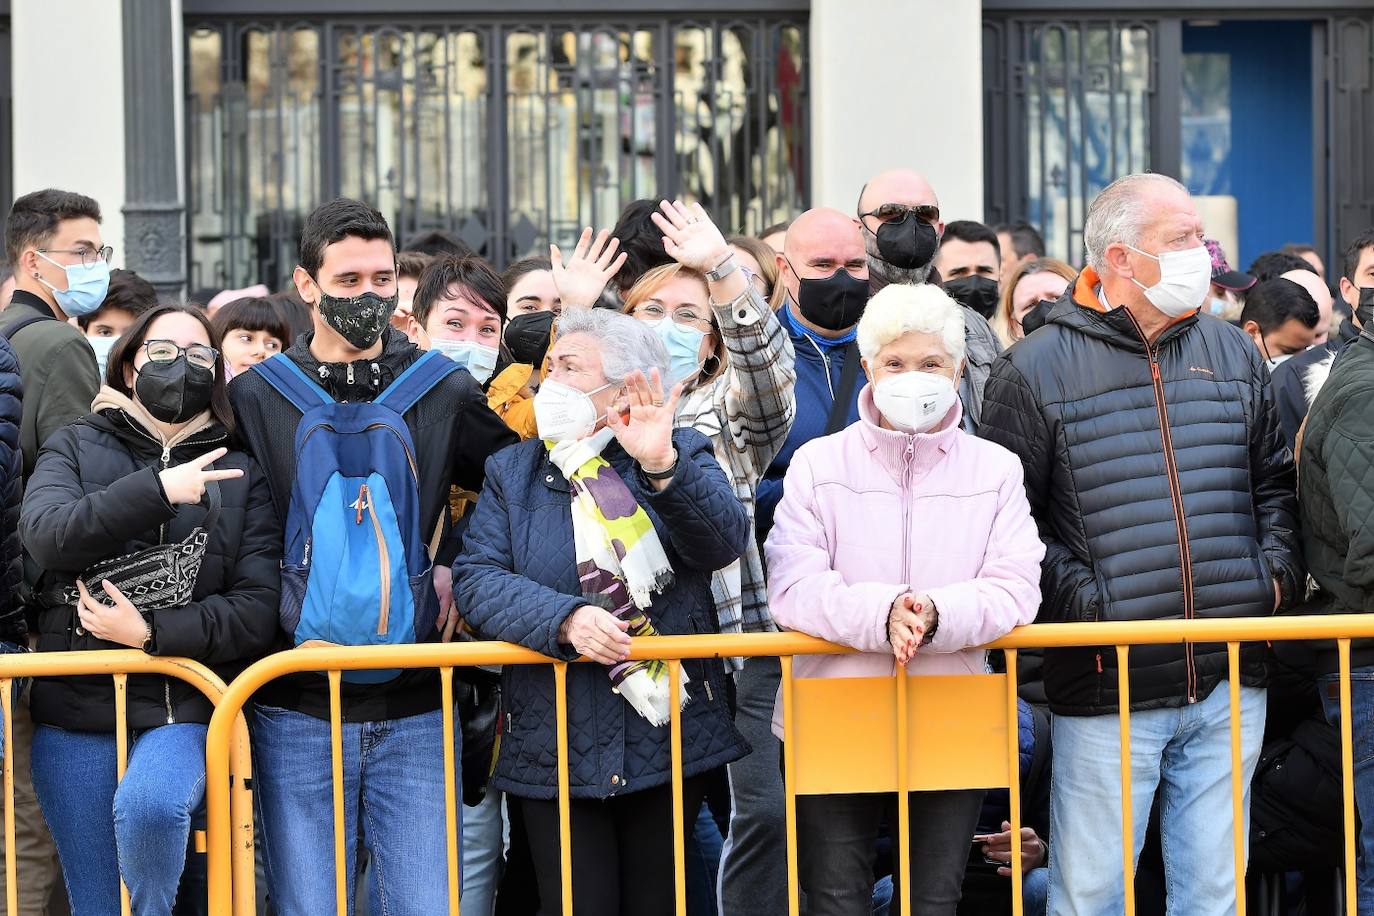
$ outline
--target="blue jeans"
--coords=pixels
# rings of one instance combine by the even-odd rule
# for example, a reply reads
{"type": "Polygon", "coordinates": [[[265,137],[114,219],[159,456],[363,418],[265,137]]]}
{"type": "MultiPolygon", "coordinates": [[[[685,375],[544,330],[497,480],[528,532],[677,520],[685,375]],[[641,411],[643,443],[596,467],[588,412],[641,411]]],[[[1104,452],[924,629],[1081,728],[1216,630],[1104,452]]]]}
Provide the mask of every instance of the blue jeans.
{"type": "MultiPolygon", "coordinates": [[[[1358,912],[1363,916],[1374,913],[1374,666],[1352,668],[1351,676],[1352,741],[1355,803],[1359,816],[1359,832],[1357,844],[1357,890],[1358,912]]],[[[1334,685],[1338,691],[1339,674],[1320,677],[1318,684],[1326,718],[1334,726],[1340,723],[1339,692],[1332,697],[1327,685],[1334,685]]]]}
{"type": "MultiPolygon", "coordinates": [[[[355,886],[358,845],[361,841],[370,854],[369,912],[377,916],[424,916],[448,910],[447,848],[441,711],[404,718],[370,722],[345,722],[342,726],[343,780],[347,887],[355,886]]],[[[262,817],[262,834],[269,892],[279,916],[314,916],[335,911],[334,817],[330,723],[305,714],[259,704],[254,707],[252,736],[256,793],[262,817]]],[[[454,711],[455,796],[461,861],[463,807],[461,803],[461,731],[454,711]]],[[[354,912],[353,894],[349,895],[349,916],[354,912]]]]}
{"type": "Polygon", "coordinates": [[[38,725],[33,740],[31,769],[35,791],[57,848],[73,916],[118,913],[120,875],[130,891],[132,910],[142,916],[170,915],[185,862],[192,816],[204,801],[206,725],[186,723],[161,726],[134,734],[125,779],[117,783],[116,739],[113,733],[71,731],[38,725]]]}
{"type": "MultiPolygon", "coordinates": [[[[1159,789],[1167,907],[1170,916],[1220,916],[1236,911],[1236,892],[1233,862],[1229,689],[1224,679],[1204,701],[1189,706],[1138,711],[1130,714],[1134,856],[1138,860],[1155,794],[1159,789]]],[[[1119,718],[1115,714],[1089,717],[1053,716],[1053,755],[1048,912],[1054,916],[1106,916],[1123,912],[1125,888],[1122,875],[1119,718]]],[[[1240,715],[1247,850],[1250,783],[1261,747],[1266,711],[1266,691],[1242,686],[1240,715]]]]}
{"type": "Polygon", "coordinates": [[[462,856],[463,881],[461,899],[462,916],[492,916],[508,837],[505,814],[504,794],[489,785],[484,800],[477,806],[464,808],[462,856]]]}

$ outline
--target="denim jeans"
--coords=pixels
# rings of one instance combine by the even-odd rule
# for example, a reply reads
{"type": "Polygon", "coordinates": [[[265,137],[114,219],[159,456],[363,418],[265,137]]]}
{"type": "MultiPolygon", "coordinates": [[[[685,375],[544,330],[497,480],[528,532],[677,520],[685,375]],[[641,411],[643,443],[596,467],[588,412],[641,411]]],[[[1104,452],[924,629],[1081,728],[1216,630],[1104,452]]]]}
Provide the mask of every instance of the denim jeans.
{"type": "MultiPolygon", "coordinates": [[[[377,916],[424,916],[448,910],[447,848],[441,711],[404,718],[369,722],[346,722],[341,726],[347,887],[355,886],[357,846],[361,842],[370,854],[369,912],[377,916]]],[[[314,916],[335,911],[334,815],[330,723],[305,714],[259,704],[254,707],[252,735],[256,793],[262,815],[262,834],[269,892],[278,916],[314,916]]],[[[461,731],[454,711],[455,796],[460,862],[463,812],[461,801],[461,731]]],[[[355,911],[349,894],[349,916],[355,911]]]]}
{"type": "MultiPolygon", "coordinates": [[[[1374,913],[1374,666],[1352,668],[1351,676],[1352,746],[1354,765],[1354,795],[1360,823],[1357,847],[1357,890],[1358,912],[1363,916],[1374,913]]],[[[1340,722],[1339,674],[1330,674],[1320,678],[1318,684],[1324,711],[1329,723],[1338,726],[1340,722]]]]}
{"type": "Polygon", "coordinates": [[[170,915],[186,858],[192,816],[204,801],[206,725],[182,722],[135,733],[124,780],[117,783],[116,736],[112,733],[69,731],[47,726],[36,727],[32,753],[32,774],[35,791],[57,847],[73,916],[100,916],[118,911],[120,875],[130,891],[132,911],[143,916],[170,915]]]}
{"type": "MultiPolygon", "coordinates": [[[[1160,792],[1162,846],[1169,916],[1220,916],[1236,911],[1236,877],[1234,873],[1229,687],[1224,679],[1203,702],[1181,707],[1145,710],[1130,713],[1134,856],[1138,860],[1156,790],[1160,792]]],[[[1054,916],[1106,916],[1123,912],[1125,888],[1122,874],[1119,718],[1115,715],[1052,717],[1053,754],[1048,912],[1054,916]]],[[[1242,686],[1240,715],[1247,854],[1250,783],[1261,747],[1266,713],[1266,691],[1242,686]]]]}
{"type": "Polygon", "coordinates": [[[464,808],[462,859],[463,883],[460,903],[463,916],[492,916],[508,838],[508,830],[506,826],[504,794],[489,785],[484,800],[477,806],[464,808]]]}

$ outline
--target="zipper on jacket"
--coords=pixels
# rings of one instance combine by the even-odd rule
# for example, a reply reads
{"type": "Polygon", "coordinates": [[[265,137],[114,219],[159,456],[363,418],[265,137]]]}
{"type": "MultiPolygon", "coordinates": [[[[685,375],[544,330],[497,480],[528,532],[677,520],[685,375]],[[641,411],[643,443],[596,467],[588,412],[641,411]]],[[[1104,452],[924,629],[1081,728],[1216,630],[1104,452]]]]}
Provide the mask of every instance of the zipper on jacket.
{"type": "MultiPolygon", "coordinates": [[[[902,512],[902,541],[901,580],[905,587],[910,589],[909,554],[911,499],[910,485],[914,455],[914,437],[909,439],[904,455],[901,488],[902,512]]],[[[894,654],[894,675],[897,667],[894,654]]]]}
{"type": "Polygon", "coordinates": [[[170,681],[164,677],[164,699],[167,716],[166,719],[166,724],[174,724],[175,720],[173,712],[170,694],[170,681]]]}
{"type": "Polygon", "coordinates": [[[823,349],[808,335],[804,335],[822,361],[825,370],[824,374],[833,404],[835,397],[835,393],[830,371],[831,366],[829,357],[827,357],[823,349]]]}
{"type": "MultiPolygon", "coordinates": [[[[1166,472],[1175,518],[1181,561],[1184,613],[1186,619],[1193,619],[1195,613],[1190,549],[1186,526],[1179,474],[1172,444],[1164,387],[1157,357],[1159,352],[1150,344],[1138,322],[1131,316],[1144,345],[1151,372],[1161,433],[1166,472]]],[[[1189,704],[1197,703],[1197,681],[1193,645],[1185,642],[1187,697],[1189,704]]]]}

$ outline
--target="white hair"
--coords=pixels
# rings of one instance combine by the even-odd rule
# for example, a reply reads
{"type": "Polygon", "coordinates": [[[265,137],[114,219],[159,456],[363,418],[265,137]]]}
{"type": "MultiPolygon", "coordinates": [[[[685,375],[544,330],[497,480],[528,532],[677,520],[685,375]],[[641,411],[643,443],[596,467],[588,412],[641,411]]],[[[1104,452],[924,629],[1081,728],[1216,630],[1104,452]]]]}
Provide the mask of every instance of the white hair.
{"type": "Polygon", "coordinates": [[[1140,173],[1123,176],[1114,181],[1101,191],[1089,207],[1083,230],[1083,235],[1087,264],[1099,272],[1107,265],[1105,253],[1108,246],[1117,242],[1136,246],[1152,216],[1145,199],[1147,190],[1152,186],[1162,185],[1187,193],[1187,189],[1172,177],[1156,173],[1140,173]]]}
{"type": "Polygon", "coordinates": [[[572,334],[586,334],[598,343],[600,350],[603,372],[608,382],[620,386],[631,372],[639,370],[647,376],[651,368],[656,368],[665,383],[668,378],[669,360],[665,345],[657,333],[646,323],[630,316],[612,310],[599,308],[565,308],[557,321],[557,332],[560,337],[572,334]]]}
{"type": "Polygon", "coordinates": [[[871,360],[886,346],[910,332],[929,333],[940,338],[948,355],[957,363],[963,360],[965,353],[965,322],[962,307],[940,288],[929,284],[912,285],[888,285],[870,299],[858,324],[857,341],[860,353],[866,359],[871,360]]]}

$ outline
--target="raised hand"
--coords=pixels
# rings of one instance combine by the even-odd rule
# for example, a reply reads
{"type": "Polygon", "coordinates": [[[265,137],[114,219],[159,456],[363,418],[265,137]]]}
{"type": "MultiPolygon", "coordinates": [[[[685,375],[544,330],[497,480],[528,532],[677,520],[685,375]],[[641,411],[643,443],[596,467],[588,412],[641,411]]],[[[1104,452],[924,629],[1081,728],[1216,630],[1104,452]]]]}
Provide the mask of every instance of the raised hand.
{"type": "Polygon", "coordinates": [[[565,265],[558,245],[550,244],[550,256],[553,278],[564,308],[590,308],[595,304],[607,284],[623,265],[627,257],[625,253],[616,254],[620,241],[610,237],[609,230],[601,230],[593,241],[591,227],[586,227],[582,232],[572,255],[565,265]]]}
{"type": "Polygon", "coordinates": [[[626,377],[625,383],[628,399],[628,419],[613,406],[607,411],[607,425],[628,455],[648,471],[664,471],[674,463],[674,449],[671,438],[675,422],[675,412],[683,387],[682,383],[675,385],[666,399],[658,369],[651,369],[648,377],[636,369],[626,377]]]}
{"type": "Polygon", "coordinates": [[[661,212],[650,215],[655,224],[664,234],[664,250],[680,264],[704,273],[718,267],[732,252],[722,234],[698,202],[687,206],[680,201],[669,202],[665,200],[660,205],[661,212]]]}
{"type": "Polygon", "coordinates": [[[235,479],[243,476],[243,471],[239,469],[211,470],[208,466],[225,456],[228,448],[219,448],[183,464],[165,469],[159,474],[165,494],[173,505],[199,503],[202,499],[208,482],[235,479]]]}

